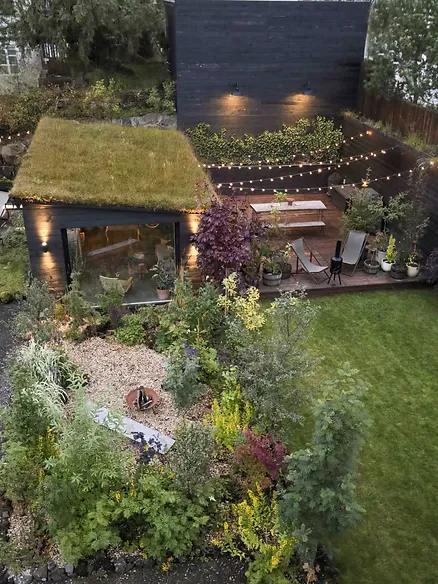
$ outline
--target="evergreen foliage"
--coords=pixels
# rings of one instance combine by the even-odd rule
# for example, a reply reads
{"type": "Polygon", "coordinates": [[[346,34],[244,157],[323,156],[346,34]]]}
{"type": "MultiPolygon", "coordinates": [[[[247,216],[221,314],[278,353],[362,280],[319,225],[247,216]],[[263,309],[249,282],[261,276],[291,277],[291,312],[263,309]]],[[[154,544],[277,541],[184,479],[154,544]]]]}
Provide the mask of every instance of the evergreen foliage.
{"type": "Polygon", "coordinates": [[[436,17],[437,8],[435,0],[379,0],[373,3],[370,19],[370,36],[369,53],[371,68],[367,86],[385,97],[397,95],[417,103],[431,104],[438,85],[438,21],[436,17]]]}
{"type": "Polygon", "coordinates": [[[355,525],[364,511],[356,500],[356,479],[358,459],[367,429],[371,422],[361,398],[367,389],[366,383],[357,378],[357,371],[352,369],[347,363],[342,370],[338,370],[338,379],[324,383],[322,397],[314,407],[315,428],[312,441],[308,448],[293,453],[286,459],[288,464],[287,485],[279,504],[279,513],[283,526],[293,534],[297,541],[297,549],[302,559],[313,564],[318,543],[326,544],[330,536],[340,533],[355,525]]]}

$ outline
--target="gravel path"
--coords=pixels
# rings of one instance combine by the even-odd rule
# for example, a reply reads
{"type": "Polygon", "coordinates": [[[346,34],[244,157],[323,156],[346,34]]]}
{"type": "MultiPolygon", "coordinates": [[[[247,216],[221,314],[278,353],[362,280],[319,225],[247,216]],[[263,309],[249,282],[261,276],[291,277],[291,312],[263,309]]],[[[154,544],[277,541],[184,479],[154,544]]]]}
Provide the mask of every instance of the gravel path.
{"type": "MultiPolygon", "coordinates": [[[[68,355],[89,377],[89,382],[86,394],[88,399],[100,407],[104,406],[113,411],[123,412],[123,414],[166,435],[173,437],[175,428],[182,420],[182,414],[174,405],[170,394],[161,389],[161,385],[166,373],[167,358],[143,345],[131,347],[117,343],[113,338],[105,339],[97,337],[93,337],[81,343],[64,343],[68,355]],[[158,395],[159,401],[153,411],[138,412],[127,407],[125,399],[128,392],[139,385],[155,390],[158,395]]],[[[209,399],[201,401],[191,408],[184,412],[184,418],[195,420],[200,420],[208,410],[209,399]]]]}
{"type": "Polygon", "coordinates": [[[90,577],[78,579],[77,581],[86,584],[102,584],[103,581],[107,584],[232,584],[246,584],[247,580],[244,574],[247,568],[245,564],[228,556],[223,556],[216,560],[209,560],[205,562],[190,563],[173,566],[169,572],[164,572],[158,568],[152,569],[137,569],[125,575],[110,574],[105,580],[90,577]]]}
{"type": "Polygon", "coordinates": [[[0,405],[8,404],[10,392],[10,388],[7,373],[7,365],[8,355],[14,347],[17,341],[11,333],[10,325],[18,309],[18,305],[14,303],[8,304],[0,304],[0,405]]]}

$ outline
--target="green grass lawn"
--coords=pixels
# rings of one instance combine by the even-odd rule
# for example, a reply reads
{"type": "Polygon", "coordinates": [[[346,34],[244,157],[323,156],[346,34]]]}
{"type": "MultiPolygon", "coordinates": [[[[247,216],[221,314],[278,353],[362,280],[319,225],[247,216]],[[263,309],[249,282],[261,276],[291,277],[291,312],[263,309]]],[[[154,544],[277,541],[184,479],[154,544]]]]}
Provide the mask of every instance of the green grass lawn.
{"type": "Polygon", "coordinates": [[[372,386],[366,402],[374,423],[362,456],[358,492],[359,501],[366,508],[366,514],[360,525],[336,542],[336,562],[341,570],[343,584],[436,584],[438,580],[438,296],[431,290],[366,293],[330,297],[312,300],[322,307],[311,337],[311,351],[326,358],[315,367],[312,383],[333,377],[340,363],[348,360],[372,386]]]}

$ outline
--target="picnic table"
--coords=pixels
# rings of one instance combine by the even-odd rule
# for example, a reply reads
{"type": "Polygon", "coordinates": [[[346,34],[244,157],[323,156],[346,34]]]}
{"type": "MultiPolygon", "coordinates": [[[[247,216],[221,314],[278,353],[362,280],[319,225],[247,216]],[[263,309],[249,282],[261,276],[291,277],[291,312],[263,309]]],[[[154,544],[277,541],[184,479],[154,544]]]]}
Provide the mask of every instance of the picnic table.
{"type": "Polygon", "coordinates": [[[271,213],[275,210],[283,214],[302,212],[308,212],[317,211],[317,220],[309,221],[281,221],[276,225],[281,228],[303,228],[318,227],[324,229],[325,223],[323,220],[323,214],[327,207],[321,200],[308,200],[306,201],[299,201],[276,203],[255,203],[250,205],[252,209],[256,214],[271,213]]]}

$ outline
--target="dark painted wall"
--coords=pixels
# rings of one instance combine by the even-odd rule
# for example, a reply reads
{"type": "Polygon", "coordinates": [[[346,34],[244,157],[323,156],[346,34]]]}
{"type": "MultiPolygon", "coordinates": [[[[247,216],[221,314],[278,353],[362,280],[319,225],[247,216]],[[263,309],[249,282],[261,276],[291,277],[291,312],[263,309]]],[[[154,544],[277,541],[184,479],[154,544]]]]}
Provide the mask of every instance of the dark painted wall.
{"type": "MultiPolygon", "coordinates": [[[[342,156],[347,157],[379,150],[387,150],[386,155],[358,161],[348,167],[344,166],[340,172],[351,182],[360,182],[366,175],[367,168],[371,168],[371,178],[384,177],[414,169],[421,160],[426,160],[428,156],[387,135],[356,120],[348,118],[344,120],[344,132],[346,141],[342,149],[342,156]],[[349,136],[355,136],[355,140],[348,140],[349,136]],[[366,130],[371,130],[371,135],[366,134],[366,130]],[[363,132],[363,138],[356,137],[363,132]]],[[[429,179],[424,194],[424,198],[429,210],[430,220],[427,231],[421,243],[421,247],[425,253],[430,253],[438,244],[438,170],[436,165],[428,166],[429,179]]],[[[383,196],[385,202],[399,193],[407,190],[409,186],[408,182],[409,174],[404,174],[401,178],[395,177],[388,180],[384,179],[370,185],[383,196]]]]}
{"type": "Polygon", "coordinates": [[[209,123],[215,130],[224,127],[236,134],[248,133],[253,134],[291,124],[301,117],[313,118],[317,115],[334,116],[342,109],[355,107],[360,68],[363,58],[370,2],[215,0],[177,0],[175,9],[178,124],[181,129],[192,127],[201,122],[209,123]],[[239,84],[242,94],[239,98],[230,94],[234,83],[239,84]],[[302,95],[303,87],[308,81],[314,95],[302,95]]]}
{"type": "Polygon", "coordinates": [[[67,276],[64,249],[62,240],[61,229],[109,225],[122,225],[162,223],[180,223],[180,246],[183,263],[187,261],[190,251],[190,236],[196,229],[198,217],[194,215],[164,212],[155,212],[142,209],[89,207],[77,205],[24,203],[23,211],[32,273],[35,278],[47,280],[52,288],[57,291],[62,291],[67,283],[67,276]],[[44,253],[41,245],[43,241],[47,241],[49,251],[44,253]]]}

